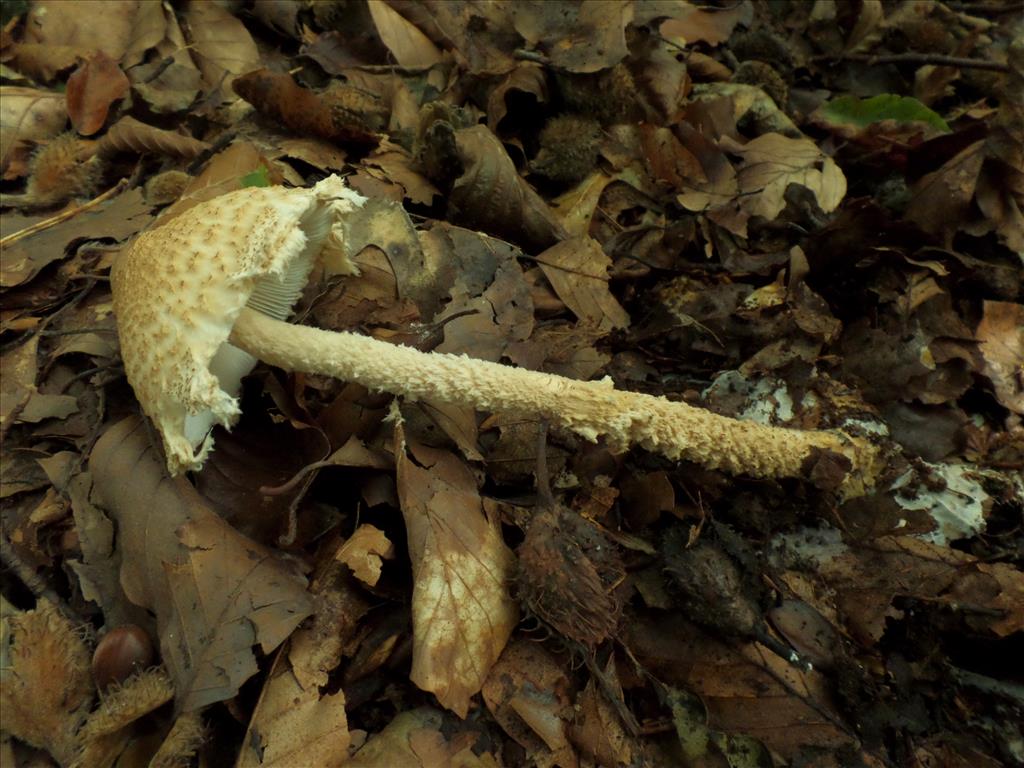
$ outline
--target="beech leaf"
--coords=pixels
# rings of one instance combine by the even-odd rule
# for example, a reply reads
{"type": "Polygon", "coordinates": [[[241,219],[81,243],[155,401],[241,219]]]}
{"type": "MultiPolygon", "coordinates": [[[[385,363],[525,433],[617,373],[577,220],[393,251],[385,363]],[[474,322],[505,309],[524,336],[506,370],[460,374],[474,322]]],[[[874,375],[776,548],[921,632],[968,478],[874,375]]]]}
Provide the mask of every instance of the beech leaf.
{"type": "Polygon", "coordinates": [[[421,688],[434,693],[440,703],[463,718],[468,714],[470,697],[479,692],[491,668],[503,650],[518,619],[516,606],[507,589],[515,557],[503,541],[498,521],[485,515],[472,470],[452,453],[407,442],[401,424],[396,429],[396,459],[398,494],[406,525],[414,582],[412,602],[413,640],[411,680],[421,688]]]}
{"type": "Polygon", "coordinates": [[[242,683],[259,670],[251,647],[258,643],[264,653],[271,653],[311,611],[304,580],[275,554],[237,532],[208,507],[187,480],[172,481],[165,474],[163,459],[150,443],[144,421],[131,416],[108,429],[95,444],[90,460],[96,495],[118,524],[118,545],[121,557],[121,583],[129,600],[156,613],[162,658],[173,677],[178,711],[189,711],[236,696],[242,683]]]}

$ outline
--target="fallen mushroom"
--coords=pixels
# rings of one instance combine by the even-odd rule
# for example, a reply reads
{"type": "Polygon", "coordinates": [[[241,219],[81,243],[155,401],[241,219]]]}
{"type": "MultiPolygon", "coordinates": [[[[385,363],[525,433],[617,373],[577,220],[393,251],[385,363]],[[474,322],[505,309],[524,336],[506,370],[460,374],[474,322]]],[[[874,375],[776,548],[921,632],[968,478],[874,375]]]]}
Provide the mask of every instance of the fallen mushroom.
{"type": "Polygon", "coordinates": [[[163,226],[142,234],[117,261],[112,273],[113,298],[126,374],[141,404],[163,437],[170,473],[200,469],[212,446],[211,426],[231,427],[240,415],[236,396],[241,378],[260,360],[291,371],[325,374],[415,400],[427,399],[496,412],[514,412],[546,419],[591,441],[603,435],[615,450],[637,444],[672,459],[686,459],[732,473],[764,477],[797,477],[806,472],[806,461],[822,450],[844,455],[852,465],[841,490],[850,497],[872,486],[879,464],[879,451],[868,440],[838,431],[803,431],[732,419],[676,401],[615,389],[610,379],[580,381],[456,355],[423,352],[352,333],[333,332],[285,323],[317,259],[333,262],[335,269],[355,271],[344,252],[345,216],[366,201],[333,175],[310,189],[246,188],[195,206],[163,226]]]}

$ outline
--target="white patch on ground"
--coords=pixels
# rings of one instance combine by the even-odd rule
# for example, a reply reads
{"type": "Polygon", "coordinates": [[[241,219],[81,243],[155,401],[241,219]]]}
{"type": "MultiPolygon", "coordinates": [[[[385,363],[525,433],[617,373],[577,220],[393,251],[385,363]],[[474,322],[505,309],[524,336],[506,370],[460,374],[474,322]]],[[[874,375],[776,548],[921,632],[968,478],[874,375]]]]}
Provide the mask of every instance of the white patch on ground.
{"type": "MultiPolygon", "coordinates": [[[[962,464],[929,464],[930,473],[944,481],[945,489],[933,490],[921,486],[913,498],[907,498],[897,492],[893,498],[903,509],[927,512],[936,523],[936,529],[920,536],[924,540],[943,546],[954,540],[974,536],[985,528],[984,507],[989,497],[980,484],[978,471],[962,464]]],[[[908,472],[902,476],[891,486],[890,490],[897,491],[911,481],[914,473],[908,472]]]]}
{"type": "Polygon", "coordinates": [[[735,393],[745,397],[747,406],[737,414],[738,418],[768,425],[787,422],[794,418],[793,401],[784,382],[775,378],[767,378],[751,381],[737,371],[727,371],[717,377],[702,394],[704,399],[712,395],[735,393]]]}

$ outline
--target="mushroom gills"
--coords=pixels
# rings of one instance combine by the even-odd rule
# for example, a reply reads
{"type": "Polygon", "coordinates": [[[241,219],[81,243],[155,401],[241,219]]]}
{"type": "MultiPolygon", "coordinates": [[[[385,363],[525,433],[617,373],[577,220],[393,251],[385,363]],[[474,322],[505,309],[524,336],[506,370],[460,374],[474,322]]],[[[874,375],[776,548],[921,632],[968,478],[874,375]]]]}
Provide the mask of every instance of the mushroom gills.
{"type": "MultiPolygon", "coordinates": [[[[288,261],[283,272],[258,280],[246,306],[283,322],[291,315],[294,306],[300,297],[318,257],[327,244],[336,221],[329,205],[312,205],[300,220],[299,226],[306,239],[303,249],[296,257],[288,261]]],[[[218,380],[220,388],[232,397],[237,397],[241,388],[241,380],[257,366],[258,358],[226,341],[220,345],[209,364],[209,370],[218,380]]],[[[185,415],[184,435],[194,446],[200,446],[218,420],[210,409],[185,415]]]]}

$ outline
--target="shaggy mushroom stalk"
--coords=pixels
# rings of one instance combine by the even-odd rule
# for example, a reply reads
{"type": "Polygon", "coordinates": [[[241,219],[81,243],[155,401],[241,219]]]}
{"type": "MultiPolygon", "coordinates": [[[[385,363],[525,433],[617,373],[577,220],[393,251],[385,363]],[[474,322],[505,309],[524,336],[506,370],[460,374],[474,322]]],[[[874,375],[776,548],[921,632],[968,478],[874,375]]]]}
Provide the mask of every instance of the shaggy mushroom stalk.
{"type": "Polygon", "coordinates": [[[416,400],[429,399],[491,412],[515,412],[542,417],[592,441],[604,435],[613,446],[624,449],[634,443],[672,459],[686,459],[735,474],[747,474],[760,477],[799,477],[802,464],[815,447],[845,454],[858,447],[855,441],[838,433],[780,428],[726,417],[690,405],[640,393],[616,390],[609,378],[598,381],[581,381],[451,354],[427,353],[347,332],[333,332],[285,323],[248,308],[241,311],[230,336],[231,342],[265,362],[286,370],[327,375],[416,400]]]}
{"type": "Polygon", "coordinates": [[[333,176],[310,189],[256,188],[237,191],[196,206],[164,225],[141,235],[119,259],[112,273],[112,287],[126,373],[146,413],[152,418],[164,439],[170,472],[200,468],[212,445],[210,428],[217,423],[230,427],[239,416],[236,394],[240,379],[260,360],[291,371],[324,374],[411,399],[426,399],[495,412],[509,412],[542,417],[591,441],[603,436],[618,450],[636,444],[672,459],[686,459],[733,473],[764,477],[799,477],[817,450],[844,455],[852,465],[842,491],[853,496],[872,485],[880,453],[869,441],[837,431],[804,431],[737,420],[664,398],[614,389],[610,379],[581,381],[451,354],[427,353],[352,333],[326,331],[285,322],[318,258],[352,271],[344,250],[345,218],[365,201],[333,176]]]}

